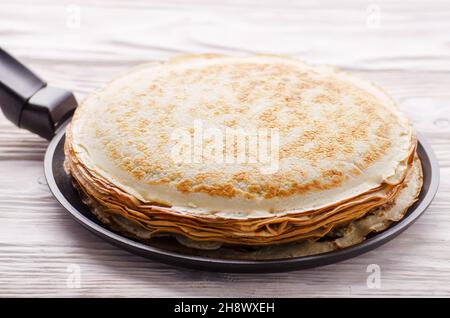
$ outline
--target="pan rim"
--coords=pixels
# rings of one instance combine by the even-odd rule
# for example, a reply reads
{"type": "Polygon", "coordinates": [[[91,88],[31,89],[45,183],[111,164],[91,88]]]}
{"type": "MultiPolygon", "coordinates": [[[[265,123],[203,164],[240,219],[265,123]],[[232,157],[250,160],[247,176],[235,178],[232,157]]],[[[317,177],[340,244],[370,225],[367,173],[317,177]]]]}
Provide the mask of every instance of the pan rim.
{"type": "Polygon", "coordinates": [[[421,191],[426,191],[421,199],[414,205],[403,219],[381,232],[356,245],[339,250],[314,255],[283,259],[271,260],[239,260],[212,258],[185,254],[171,251],[138,242],[116,233],[104,226],[91,220],[75,207],[66,197],[57,182],[53,170],[55,152],[61,147],[61,142],[65,135],[65,131],[68,121],[60,129],[47,148],[44,161],[44,170],[48,185],[53,195],[68,213],[79,223],[98,236],[117,246],[139,255],[172,265],[193,268],[210,271],[231,272],[276,272],[317,267],[339,262],[360,255],[378,247],[394,238],[415,222],[425,211],[429,206],[437,193],[440,178],[438,161],[430,145],[421,133],[416,133],[419,144],[419,156],[422,162],[422,166],[429,165],[428,169],[424,169],[424,178],[429,177],[429,188],[421,191]],[[425,176],[425,172],[430,175],[425,176]]]}

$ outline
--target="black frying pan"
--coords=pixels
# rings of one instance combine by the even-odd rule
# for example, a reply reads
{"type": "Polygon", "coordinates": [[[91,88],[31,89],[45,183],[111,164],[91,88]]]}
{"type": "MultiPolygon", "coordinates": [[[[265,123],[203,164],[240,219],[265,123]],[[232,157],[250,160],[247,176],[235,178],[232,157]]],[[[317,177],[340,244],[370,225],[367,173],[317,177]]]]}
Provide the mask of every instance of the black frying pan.
{"type": "Polygon", "coordinates": [[[45,174],[51,192],[72,217],[92,232],[113,244],[139,255],[174,265],[215,271],[234,272],[274,272],[308,268],[330,264],[360,255],[381,245],[394,238],[414,222],[427,208],[436,194],[439,182],[439,166],[430,146],[421,135],[418,135],[419,144],[418,153],[421,160],[424,174],[424,184],[418,200],[409,210],[406,216],[399,222],[382,232],[373,235],[360,244],[340,250],[317,255],[278,260],[256,261],[229,260],[196,256],[187,249],[179,246],[176,241],[168,238],[154,239],[150,244],[144,244],[109,230],[96,219],[82,202],[72,184],[71,177],[66,174],[63,168],[64,156],[63,148],[65,137],[65,128],[77,104],[73,94],[65,90],[50,87],[6,52],[0,49],[0,105],[6,117],[19,127],[27,129],[51,141],[45,155],[45,174]]]}

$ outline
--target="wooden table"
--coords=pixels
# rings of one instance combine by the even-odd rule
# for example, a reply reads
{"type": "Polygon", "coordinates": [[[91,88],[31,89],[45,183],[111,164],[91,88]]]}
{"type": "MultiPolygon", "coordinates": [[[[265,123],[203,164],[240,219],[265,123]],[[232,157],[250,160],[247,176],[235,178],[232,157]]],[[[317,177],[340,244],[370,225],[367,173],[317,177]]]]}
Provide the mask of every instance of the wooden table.
{"type": "Polygon", "coordinates": [[[420,220],[395,240],[365,255],[337,264],[315,269],[277,274],[222,274],[175,268],[139,257],[114,247],[91,234],[72,220],[51,195],[45,181],[42,162],[47,142],[28,132],[19,130],[0,115],[0,296],[167,296],[171,297],[192,296],[248,297],[259,296],[450,296],[450,6],[448,1],[324,1],[241,1],[126,1],[48,0],[42,1],[2,0],[0,6],[0,46],[12,53],[52,84],[75,91],[79,100],[107,80],[139,63],[164,59],[180,53],[209,52],[240,54],[263,52],[295,55],[311,62],[335,64],[378,83],[395,97],[414,122],[417,129],[425,135],[432,144],[441,165],[441,186],[435,201],[420,220]],[[381,269],[381,288],[369,288],[367,267],[376,263],[381,269]],[[80,288],[70,283],[74,268],[80,270],[80,288]]]}

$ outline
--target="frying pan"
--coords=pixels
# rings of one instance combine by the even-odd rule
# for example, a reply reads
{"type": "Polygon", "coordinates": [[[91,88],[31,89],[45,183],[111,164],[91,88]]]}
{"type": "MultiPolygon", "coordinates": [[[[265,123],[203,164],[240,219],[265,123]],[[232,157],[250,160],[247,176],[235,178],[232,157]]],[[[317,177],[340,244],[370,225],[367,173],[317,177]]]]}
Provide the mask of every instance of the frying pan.
{"type": "Polygon", "coordinates": [[[45,175],[50,189],[54,196],[75,220],[92,232],[109,242],[136,254],[173,265],[212,271],[235,272],[275,272],[308,268],[326,265],[354,257],[373,249],[394,238],[412,224],[429,206],[437,191],[439,182],[439,166],[431,148],[422,135],[418,134],[418,154],[421,160],[424,176],[424,184],[418,200],[408,211],[403,219],[384,231],[373,235],[360,244],[340,250],[321,254],[287,259],[256,261],[221,259],[198,256],[179,246],[175,240],[167,238],[155,239],[146,244],[133,240],[108,229],[97,220],[82,202],[77,192],[72,185],[72,178],[63,170],[64,154],[63,147],[65,139],[65,129],[77,104],[74,94],[66,90],[51,87],[11,56],[0,48],[0,106],[6,117],[20,128],[24,128],[50,141],[45,157],[45,175]]]}

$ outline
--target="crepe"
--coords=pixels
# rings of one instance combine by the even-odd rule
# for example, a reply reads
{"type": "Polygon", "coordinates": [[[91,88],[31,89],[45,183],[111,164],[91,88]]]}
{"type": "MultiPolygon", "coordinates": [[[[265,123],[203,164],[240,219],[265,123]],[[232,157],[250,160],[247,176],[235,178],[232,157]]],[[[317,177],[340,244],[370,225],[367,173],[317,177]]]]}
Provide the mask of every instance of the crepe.
{"type": "Polygon", "coordinates": [[[236,57],[201,55],[174,59],[160,65],[142,66],[111,82],[103,89],[89,96],[77,110],[67,132],[65,147],[66,159],[65,164],[84,200],[101,221],[143,241],[159,236],[172,235],[184,244],[209,249],[223,246],[272,246],[294,242],[317,241],[344,224],[350,224],[376,210],[385,208],[397,199],[406,185],[406,176],[411,174],[417,143],[410,123],[390,97],[375,85],[328,66],[313,66],[291,58],[268,56],[236,57]],[[181,132],[192,138],[195,147],[198,130],[212,128],[220,132],[235,132],[255,129],[256,134],[272,132],[269,142],[277,141],[276,156],[265,162],[250,159],[250,143],[244,150],[245,160],[240,162],[236,137],[230,147],[211,155],[204,150],[211,140],[201,140],[202,150],[181,162],[173,154],[178,145],[173,132],[181,132]]]}
{"type": "Polygon", "coordinates": [[[422,168],[419,158],[416,157],[413,168],[408,175],[406,183],[394,201],[382,207],[377,208],[371,211],[365,216],[346,225],[338,228],[321,240],[317,241],[311,240],[301,241],[293,243],[277,245],[249,250],[244,250],[230,247],[212,246],[208,250],[207,246],[196,246],[194,242],[186,242],[186,239],[182,238],[183,244],[197,249],[197,255],[210,257],[230,259],[249,260],[263,260],[284,259],[319,254],[333,251],[355,245],[365,240],[368,235],[375,232],[381,232],[404,217],[409,207],[417,200],[421,190],[423,182],[422,168]]]}
{"type": "MultiPolygon", "coordinates": [[[[282,259],[319,254],[333,251],[361,243],[370,233],[383,231],[393,223],[402,219],[411,205],[417,200],[422,188],[423,180],[422,169],[420,160],[416,154],[412,168],[409,171],[404,184],[394,200],[380,207],[373,209],[363,217],[338,227],[319,240],[302,240],[291,243],[259,247],[248,247],[244,249],[240,246],[228,245],[213,241],[195,241],[179,235],[174,236],[182,246],[175,248],[175,251],[213,258],[245,260],[267,260],[282,259]],[[185,246],[191,249],[183,248],[185,246]]],[[[100,205],[93,205],[87,201],[98,218],[115,230],[123,233],[128,236],[137,238],[146,243],[152,243],[147,231],[138,225],[133,223],[126,219],[104,211],[100,205]]]]}

